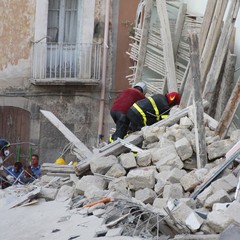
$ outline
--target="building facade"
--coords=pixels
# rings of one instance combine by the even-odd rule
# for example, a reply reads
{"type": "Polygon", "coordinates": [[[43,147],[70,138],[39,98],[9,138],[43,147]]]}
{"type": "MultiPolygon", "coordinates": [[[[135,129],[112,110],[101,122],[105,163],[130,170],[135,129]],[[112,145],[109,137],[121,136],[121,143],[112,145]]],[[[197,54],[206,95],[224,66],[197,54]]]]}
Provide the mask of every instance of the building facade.
{"type": "Polygon", "coordinates": [[[126,60],[125,53],[129,45],[129,29],[135,18],[135,14],[138,1],[134,1],[130,8],[127,0],[116,1],[84,0],[28,0],[24,1],[18,0],[11,1],[3,0],[0,7],[0,27],[1,31],[0,42],[0,101],[1,117],[0,121],[1,137],[8,139],[12,143],[12,150],[13,154],[9,160],[9,164],[17,160],[28,161],[31,154],[36,153],[40,155],[41,162],[53,162],[63,153],[68,163],[76,158],[71,152],[71,145],[58,129],[53,126],[41,113],[41,109],[51,112],[85,144],[90,148],[98,145],[100,140],[108,137],[109,130],[113,124],[109,116],[109,108],[118,91],[128,86],[128,81],[123,77],[127,74],[129,65],[126,60]],[[101,136],[99,136],[99,117],[102,86],[105,91],[104,108],[102,109],[104,117],[101,128],[101,136]],[[103,76],[105,85],[103,86],[103,76]]]}

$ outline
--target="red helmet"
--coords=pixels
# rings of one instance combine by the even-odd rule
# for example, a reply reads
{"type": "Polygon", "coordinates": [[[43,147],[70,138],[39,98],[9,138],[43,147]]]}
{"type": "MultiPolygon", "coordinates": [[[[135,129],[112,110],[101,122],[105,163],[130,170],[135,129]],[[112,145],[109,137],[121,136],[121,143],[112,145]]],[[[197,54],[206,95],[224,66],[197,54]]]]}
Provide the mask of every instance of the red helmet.
{"type": "Polygon", "coordinates": [[[167,94],[166,95],[167,99],[170,106],[179,105],[180,103],[181,97],[179,93],[175,92],[171,92],[167,94]]]}

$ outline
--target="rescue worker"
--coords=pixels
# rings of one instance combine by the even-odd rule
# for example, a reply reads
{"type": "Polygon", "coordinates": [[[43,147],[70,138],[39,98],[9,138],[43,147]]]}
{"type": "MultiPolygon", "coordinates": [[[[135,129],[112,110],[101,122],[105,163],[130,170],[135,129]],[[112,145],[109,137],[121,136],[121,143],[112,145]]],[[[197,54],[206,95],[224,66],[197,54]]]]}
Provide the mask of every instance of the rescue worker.
{"type": "Polygon", "coordinates": [[[180,96],[181,95],[176,92],[172,92],[164,95],[160,94],[156,94],[142,100],[140,100],[133,104],[128,111],[127,116],[130,121],[131,122],[130,127],[133,132],[141,130],[142,127],[148,125],[148,126],[153,124],[167,117],[171,107],[176,106],[174,105],[179,105],[180,101],[180,96]]]}
{"type": "Polygon", "coordinates": [[[147,87],[145,83],[141,82],[140,82],[136,84],[135,84],[133,88],[129,88],[122,91],[118,96],[114,102],[111,108],[110,114],[116,125],[116,130],[109,139],[109,142],[112,142],[118,138],[119,138],[123,139],[125,135],[126,135],[129,128],[130,121],[127,117],[127,113],[130,107],[137,101],[145,98],[145,95],[147,91],[147,87]]]}
{"type": "Polygon", "coordinates": [[[4,188],[9,186],[9,181],[13,180],[12,179],[12,177],[9,177],[4,170],[3,165],[3,163],[4,159],[10,155],[10,151],[9,150],[10,144],[7,140],[3,139],[0,139],[0,175],[1,187],[4,188]]]}

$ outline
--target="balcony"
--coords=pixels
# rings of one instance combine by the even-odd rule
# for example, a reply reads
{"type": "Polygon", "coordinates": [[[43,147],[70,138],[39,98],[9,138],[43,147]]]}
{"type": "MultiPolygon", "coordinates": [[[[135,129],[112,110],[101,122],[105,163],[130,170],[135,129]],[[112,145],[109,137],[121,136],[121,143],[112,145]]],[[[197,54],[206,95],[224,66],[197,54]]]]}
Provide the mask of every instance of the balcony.
{"type": "Polygon", "coordinates": [[[103,47],[99,44],[83,44],[47,43],[39,42],[33,44],[32,65],[32,73],[31,82],[36,85],[95,85],[99,83],[101,77],[102,61],[102,51],[103,47]]]}

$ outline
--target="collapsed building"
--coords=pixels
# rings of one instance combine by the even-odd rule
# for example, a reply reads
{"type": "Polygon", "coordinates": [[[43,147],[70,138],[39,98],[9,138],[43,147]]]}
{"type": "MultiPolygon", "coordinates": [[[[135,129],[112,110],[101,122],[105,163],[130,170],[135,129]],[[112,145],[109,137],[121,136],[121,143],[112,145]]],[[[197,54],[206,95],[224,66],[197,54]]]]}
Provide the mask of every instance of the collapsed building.
{"type": "Polygon", "coordinates": [[[61,166],[46,162],[42,166],[42,179],[34,183],[35,193],[25,195],[10,206],[12,208],[26,203],[34,198],[43,198],[49,201],[65,201],[71,199],[70,208],[85,211],[86,215],[92,214],[104,219],[103,230],[95,235],[100,237],[106,235],[115,229],[117,236],[129,236],[150,239],[224,239],[233,239],[238,234],[240,221],[237,211],[239,207],[239,176],[240,133],[236,114],[240,99],[239,79],[234,80],[234,72],[236,57],[233,53],[234,25],[239,9],[239,1],[231,1],[228,11],[227,20],[221,25],[229,1],[209,1],[203,20],[187,15],[185,5],[180,5],[175,28],[178,33],[178,42],[172,43],[170,26],[166,12],[166,1],[141,1],[136,31],[128,54],[135,64],[131,67],[134,73],[128,77],[131,84],[141,79],[148,84],[149,94],[159,92],[163,93],[169,90],[179,90],[183,96],[180,107],[172,110],[169,117],[151,126],[146,126],[139,132],[101,147],[90,149],[81,141],[52,113],[42,110],[41,112],[66,138],[71,144],[69,148],[78,161],[77,165],[61,166]],[[186,42],[186,35],[190,36],[188,46],[186,42]],[[191,31],[186,33],[191,24],[191,31]],[[224,93],[229,96],[223,98],[224,93]]]}

